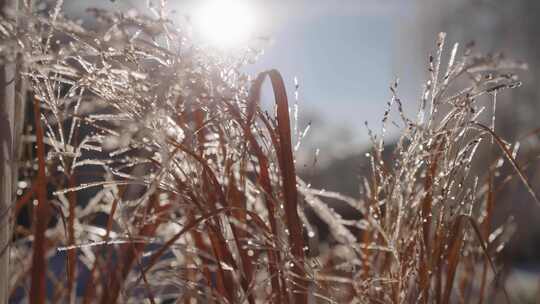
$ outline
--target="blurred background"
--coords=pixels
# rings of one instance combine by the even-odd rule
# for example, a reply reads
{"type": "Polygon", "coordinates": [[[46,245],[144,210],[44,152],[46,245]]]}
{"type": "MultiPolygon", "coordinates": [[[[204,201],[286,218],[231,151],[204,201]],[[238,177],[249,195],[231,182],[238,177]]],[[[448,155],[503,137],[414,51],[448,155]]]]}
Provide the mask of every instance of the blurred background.
{"type": "MultiPolygon", "coordinates": [[[[496,132],[509,141],[520,140],[521,148],[517,158],[521,164],[526,164],[525,171],[536,191],[540,192],[540,174],[536,159],[540,154],[537,130],[540,126],[540,0],[458,0],[454,1],[434,0],[319,0],[229,1],[237,4],[222,6],[221,14],[214,14],[205,7],[207,1],[171,1],[166,8],[192,26],[193,37],[224,51],[254,43],[263,50],[257,61],[245,68],[246,73],[253,75],[262,70],[276,68],[283,74],[292,101],[296,99],[299,106],[299,129],[311,126],[298,152],[298,169],[300,174],[315,187],[320,187],[354,196],[359,192],[359,177],[368,174],[367,158],[363,155],[370,149],[367,125],[379,134],[386,103],[391,97],[390,84],[399,78],[398,92],[407,113],[411,115],[416,111],[427,69],[428,54],[433,50],[438,32],[447,32],[448,52],[454,42],[458,42],[463,46],[472,41],[476,44],[475,50],[485,53],[500,52],[510,58],[528,63],[529,69],[520,73],[524,85],[516,90],[506,91],[498,96],[496,132]],[[235,33],[234,37],[224,36],[224,32],[235,33]]],[[[512,181],[497,194],[496,202],[500,220],[513,214],[516,230],[502,256],[509,273],[508,289],[523,293],[524,300],[537,290],[540,270],[540,208],[535,204],[519,181],[512,181]]],[[[126,11],[137,9],[144,13],[155,13],[160,10],[159,1],[154,1],[155,12],[148,11],[146,1],[126,0],[106,1],[65,1],[66,11],[74,16],[83,16],[86,8],[91,6],[126,11]]],[[[399,134],[399,128],[389,128],[386,142],[390,147],[399,134]]],[[[346,218],[347,210],[341,210],[346,218]]]]}

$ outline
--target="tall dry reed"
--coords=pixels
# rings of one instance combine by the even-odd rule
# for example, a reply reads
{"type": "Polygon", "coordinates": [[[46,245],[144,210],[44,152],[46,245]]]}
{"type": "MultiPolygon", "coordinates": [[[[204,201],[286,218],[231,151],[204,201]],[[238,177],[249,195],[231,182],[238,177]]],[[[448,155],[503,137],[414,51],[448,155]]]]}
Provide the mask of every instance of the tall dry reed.
{"type": "Polygon", "coordinates": [[[511,71],[523,66],[497,56],[476,56],[466,47],[461,56],[457,44],[451,50],[448,63],[443,66],[444,34],[440,34],[434,56],[429,59],[429,75],[416,118],[407,118],[397,95],[397,83],[390,86],[393,96],[383,117],[381,135],[372,135],[371,174],[362,180],[362,194],[357,198],[311,188],[295,174],[293,140],[287,95],[280,73],[272,69],[251,80],[238,70],[258,54],[248,48],[231,57],[192,44],[189,34],[168,21],[164,8],[151,9],[155,17],[92,9],[95,25],[83,25],[62,16],[60,3],[50,10],[19,15],[26,27],[16,27],[10,18],[0,18],[1,59],[7,61],[15,53],[26,63],[21,75],[30,83],[32,109],[25,127],[26,141],[19,177],[18,200],[9,209],[15,219],[27,214],[31,224],[15,226],[11,255],[10,291],[12,301],[88,303],[171,303],[175,302],[276,303],[339,302],[366,303],[412,303],[489,302],[499,278],[496,256],[507,236],[503,227],[490,227],[495,203],[494,177],[505,160],[515,169],[536,201],[536,196],[515,159],[516,148],[497,136],[490,119],[481,118],[502,90],[520,85],[511,71]],[[311,209],[328,225],[334,241],[326,251],[317,241],[304,212],[311,209]],[[401,135],[390,159],[383,158],[385,128],[393,118],[397,113],[401,135]],[[474,169],[477,151],[483,146],[496,145],[503,151],[480,169],[474,169]],[[267,113],[260,108],[261,87],[268,78],[274,93],[275,113],[267,113]],[[360,220],[343,220],[326,200],[339,200],[354,208],[360,220]]]}

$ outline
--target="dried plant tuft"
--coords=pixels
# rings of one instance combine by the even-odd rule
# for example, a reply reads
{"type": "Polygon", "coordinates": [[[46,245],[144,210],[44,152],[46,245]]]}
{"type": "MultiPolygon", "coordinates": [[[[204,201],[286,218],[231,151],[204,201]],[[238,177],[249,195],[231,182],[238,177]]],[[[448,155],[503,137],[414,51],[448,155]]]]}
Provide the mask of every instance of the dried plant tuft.
{"type": "Polygon", "coordinates": [[[93,9],[95,26],[86,26],[62,16],[61,3],[51,12],[32,12],[28,7],[20,11],[17,22],[3,15],[0,20],[0,59],[3,64],[20,58],[25,66],[19,72],[29,84],[32,118],[25,123],[24,152],[20,154],[18,200],[11,208],[13,219],[28,213],[31,225],[17,224],[14,228],[9,285],[13,302],[128,303],[216,302],[231,303],[306,303],[310,301],[339,303],[448,303],[456,299],[485,301],[496,292],[492,282],[498,279],[496,256],[507,237],[506,227],[490,227],[495,201],[493,176],[498,173],[502,159],[510,162],[535,200],[539,201],[515,159],[516,147],[502,140],[482,115],[502,90],[521,85],[512,71],[524,66],[497,56],[476,56],[467,48],[461,57],[456,43],[447,65],[443,67],[444,34],[439,35],[435,55],[429,59],[429,74],[416,119],[405,117],[395,83],[390,87],[393,96],[382,119],[382,134],[372,135],[371,174],[364,178],[362,195],[355,198],[311,188],[295,174],[293,147],[291,128],[287,95],[279,71],[265,71],[252,81],[239,69],[258,55],[248,47],[235,57],[223,57],[192,44],[189,33],[176,27],[160,12],[154,17],[93,9]],[[313,255],[319,245],[304,212],[310,208],[328,225],[335,242],[318,256],[313,255]],[[385,129],[394,108],[398,109],[402,134],[390,158],[383,157],[385,129]],[[259,107],[261,86],[268,77],[275,96],[275,114],[268,114],[259,107]],[[484,165],[483,170],[474,169],[480,146],[498,145],[503,152],[484,165]],[[354,208],[361,220],[343,220],[326,200],[340,200],[354,208]]]}

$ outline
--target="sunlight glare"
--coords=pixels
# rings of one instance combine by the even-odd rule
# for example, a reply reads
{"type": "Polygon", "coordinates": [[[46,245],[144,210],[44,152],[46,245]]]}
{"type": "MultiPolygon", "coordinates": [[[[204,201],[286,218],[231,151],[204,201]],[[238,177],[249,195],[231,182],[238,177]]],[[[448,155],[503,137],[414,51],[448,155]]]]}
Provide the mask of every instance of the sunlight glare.
{"type": "Polygon", "coordinates": [[[199,32],[204,42],[220,48],[230,48],[239,47],[246,44],[252,36],[256,19],[253,11],[246,0],[209,0],[202,3],[194,18],[195,31],[199,32]]]}

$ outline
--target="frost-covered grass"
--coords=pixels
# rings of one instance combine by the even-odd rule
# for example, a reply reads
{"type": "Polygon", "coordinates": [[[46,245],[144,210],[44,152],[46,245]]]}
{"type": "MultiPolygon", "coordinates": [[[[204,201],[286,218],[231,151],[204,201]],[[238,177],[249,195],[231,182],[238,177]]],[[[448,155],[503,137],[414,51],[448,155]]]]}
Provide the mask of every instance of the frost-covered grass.
{"type": "Polygon", "coordinates": [[[474,55],[471,49],[450,48],[449,60],[442,60],[446,35],[441,34],[429,62],[428,77],[416,117],[405,117],[397,91],[397,82],[391,86],[393,96],[382,118],[382,133],[372,136],[371,174],[362,179],[358,198],[312,188],[295,174],[293,146],[303,133],[291,125],[287,95],[279,71],[265,71],[252,80],[238,70],[258,55],[248,47],[232,58],[192,44],[188,32],[169,23],[163,10],[154,10],[155,17],[91,10],[97,23],[91,26],[64,18],[59,7],[37,14],[22,10],[17,30],[10,19],[0,19],[0,49],[3,61],[13,60],[17,53],[26,65],[21,74],[30,82],[29,100],[34,104],[25,127],[26,145],[20,165],[18,199],[11,209],[13,219],[27,212],[32,225],[16,224],[11,249],[10,285],[12,300],[43,304],[46,298],[59,302],[150,303],[196,302],[253,303],[305,303],[309,301],[343,303],[444,303],[475,300],[486,303],[496,293],[494,281],[498,281],[496,258],[508,236],[504,227],[492,227],[494,177],[505,161],[511,165],[536,201],[536,196],[515,160],[516,147],[495,135],[493,110],[497,93],[520,85],[512,71],[523,67],[502,57],[474,55]],[[311,210],[328,225],[333,241],[323,247],[304,212],[311,210]],[[385,128],[391,121],[403,131],[390,158],[382,159],[385,128]],[[275,99],[275,113],[266,113],[260,109],[260,91],[265,78],[271,82],[275,99]],[[327,200],[340,200],[357,211],[360,221],[343,220],[327,200]],[[497,145],[502,153],[475,169],[479,147],[497,145]]]}

